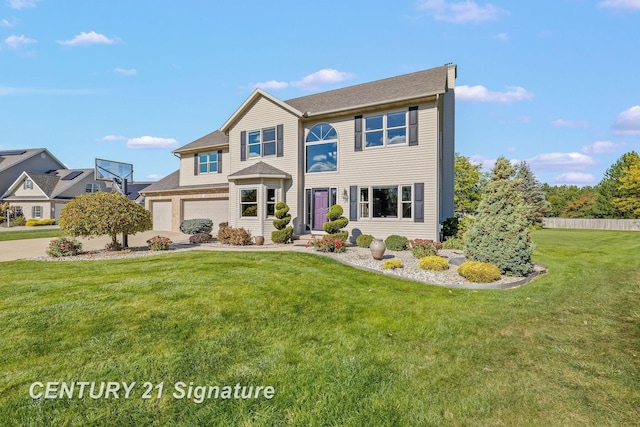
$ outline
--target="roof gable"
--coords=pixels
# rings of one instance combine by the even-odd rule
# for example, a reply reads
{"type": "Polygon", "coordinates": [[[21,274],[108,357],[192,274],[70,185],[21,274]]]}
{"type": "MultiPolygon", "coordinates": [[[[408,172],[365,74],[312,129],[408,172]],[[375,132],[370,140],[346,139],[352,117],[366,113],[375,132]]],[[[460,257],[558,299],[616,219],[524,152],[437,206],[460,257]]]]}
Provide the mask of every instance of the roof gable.
{"type": "Polygon", "coordinates": [[[267,178],[290,179],[291,175],[262,161],[258,161],[258,162],[248,167],[234,173],[228,176],[229,180],[234,180],[258,178],[267,178]]]}
{"type": "Polygon", "coordinates": [[[283,109],[298,117],[302,117],[303,113],[294,107],[265,92],[260,89],[256,89],[234,113],[222,126],[220,130],[225,133],[228,133],[229,129],[235,124],[246,111],[250,109],[254,102],[260,98],[264,98],[269,100],[283,109]]]}
{"type": "Polygon", "coordinates": [[[46,149],[44,148],[37,148],[33,149],[9,150],[2,150],[6,153],[13,152],[21,154],[6,154],[4,155],[0,153],[0,173],[27,160],[35,156],[40,155],[48,156],[59,164],[60,168],[64,168],[66,166],[61,162],[46,149]]]}

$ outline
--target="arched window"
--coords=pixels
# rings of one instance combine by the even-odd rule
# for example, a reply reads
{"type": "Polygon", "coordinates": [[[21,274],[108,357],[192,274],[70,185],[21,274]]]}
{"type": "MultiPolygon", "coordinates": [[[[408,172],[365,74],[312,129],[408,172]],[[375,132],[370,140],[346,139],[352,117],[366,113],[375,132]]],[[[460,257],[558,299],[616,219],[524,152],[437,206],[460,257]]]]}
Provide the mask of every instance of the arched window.
{"type": "Polygon", "coordinates": [[[337,171],[337,141],[338,143],[337,133],[333,127],[327,123],[319,123],[310,129],[306,139],[306,173],[337,171]]]}

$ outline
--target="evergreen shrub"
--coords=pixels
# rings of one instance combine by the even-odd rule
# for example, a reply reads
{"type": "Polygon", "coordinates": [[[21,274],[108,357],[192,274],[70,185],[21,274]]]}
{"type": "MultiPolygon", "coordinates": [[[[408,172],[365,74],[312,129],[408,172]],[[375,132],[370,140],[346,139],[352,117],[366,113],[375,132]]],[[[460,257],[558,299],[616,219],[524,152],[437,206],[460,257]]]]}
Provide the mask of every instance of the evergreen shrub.
{"type": "Polygon", "coordinates": [[[500,269],[495,265],[490,263],[475,261],[467,261],[459,266],[457,272],[468,280],[475,283],[489,283],[498,280],[501,275],[500,269]]]}
{"type": "Polygon", "coordinates": [[[387,249],[394,251],[401,251],[405,250],[408,240],[405,236],[395,235],[389,235],[385,240],[385,245],[387,249]]]}
{"type": "Polygon", "coordinates": [[[185,234],[189,234],[194,235],[200,233],[210,233],[212,229],[213,225],[213,221],[211,219],[203,218],[196,218],[194,219],[188,219],[183,221],[180,226],[180,230],[185,234]]]}
{"type": "Polygon", "coordinates": [[[360,234],[356,239],[356,245],[359,247],[365,248],[369,248],[372,241],[374,240],[374,236],[367,234],[360,234]]]}
{"type": "Polygon", "coordinates": [[[271,240],[275,243],[287,243],[293,239],[293,227],[288,225],[291,221],[291,217],[288,213],[290,209],[287,204],[281,201],[275,204],[275,213],[276,219],[272,221],[276,230],[271,233],[271,240]]]}
{"type": "Polygon", "coordinates": [[[449,265],[447,260],[443,258],[438,256],[433,255],[431,256],[427,256],[420,258],[418,264],[420,269],[431,271],[444,271],[449,269],[449,265]]]}

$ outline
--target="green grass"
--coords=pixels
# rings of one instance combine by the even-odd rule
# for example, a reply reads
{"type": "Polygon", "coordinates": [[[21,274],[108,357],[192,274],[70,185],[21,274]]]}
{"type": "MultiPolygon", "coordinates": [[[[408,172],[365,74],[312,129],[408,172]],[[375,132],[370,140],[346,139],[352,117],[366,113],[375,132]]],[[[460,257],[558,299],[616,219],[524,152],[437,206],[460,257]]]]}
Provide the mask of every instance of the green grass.
{"type": "Polygon", "coordinates": [[[59,228],[55,228],[41,229],[36,228],[34,229],[28,229],[5,231],[0,231],[0,241],[22,240],[40,238],[57,237],[65,235],[59,228]]]}
{"type": "Polygon", "coordinates": [[[360,271],[322,257],[297,253],[187,252],[126,260],[71,262],[16,261],[0,264],[0,425],[254,425],[347,426],[500,425],[535,426],[636,425],[640,416],[640,233],[555,230],[535,231],[535,259],[548,265],[550,273],[523,287],[505,291],[451,290],[360,271]],[[31,400],[28,388],[33,381],[137,381],[130,399],[31,400]],[[172,398],[173,384],[180,381],[197,385],[269,385],[275,388],[274,399],[194,401],[172,398]],[[141,398],[144,381],[166,384],[162,399],[141,398]]]}

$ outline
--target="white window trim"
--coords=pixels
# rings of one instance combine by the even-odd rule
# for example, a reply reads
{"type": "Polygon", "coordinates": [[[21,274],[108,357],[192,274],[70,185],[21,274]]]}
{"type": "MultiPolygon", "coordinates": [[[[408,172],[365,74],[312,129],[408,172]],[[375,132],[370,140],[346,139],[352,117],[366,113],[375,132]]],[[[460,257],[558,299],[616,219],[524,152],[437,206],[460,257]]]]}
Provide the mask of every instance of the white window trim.
{"type": "Polygon", "coordinates": [[[339,168],[340,148],[338,131],[336,130],[334,125],[328,122],[319,122],[308,128],[305,135],[304,154],[304,168],[305,174],[315,175],[318,174],[324,174],[339,173],[339,168]],[[336,170],[332,171],[327,171],[311,172],[307,171],[307,147],[311,146],[327,144],[334,144],[335,142],[336,148],[336,170]],[[336,133],[336,139],[319,140],[321,141],[306,142],[312,129],[316,126],[324,123],[328,124],[333,128],[336,133]]]}
{"type": "Polygon", "coordinates": [[[415,197],[415,190],[413,184],[400,184],[398,185],[382,185],[358,186],[358,220],[385,221],[383,222],[396,221],[408,222],[413,221],[415,214],[415,205],[414,201],[415,197]],[[373,214],[374,207],[373,205],[374,201],[373,192],[373,188],[388,188],[393,187],[397,188],[398,193],[397,210],[397,217],[374,217],[373,214]],[[368,190],[368,209],[369,215],[365,217],[361,215],[362,213],[361,205],[365,203],[360,201],[360,196],[362,188],[368,190]],[[411,187],[411,201],[402,201],[402,187],[411,187]],[[404,217],[402,207],[403,203],[411,203],[411,217],[404,217]]]}
{"type": "Polygon", "coordinates": [[[265,210],[265,218],[276,218],[275,215],[270,215],[269,216],[267,207],[270,203],[274,205],[274,214],[275,212],[275,206],[280,200],[280,196],[279,194],[280,192],[278,187],[272,187],[268,186],[266,187],[265,188],[264,200],[265,210]],[[269,202],[268,198],[268,194],[269,190],[273,190],[274,192],[275,201],[273,202],[269,202]]]}
{"type": "Polygon", "coordinates": [[[24,183],[24,189],[29,189],[27,190],[33,189],[33,183],[31,179],[26,179],[24,183]]]}
{"type": "Polygon", "coordinates": [[[42,218],[43,212],[42,206],[36,205],[37,206],[32,206],[32,218],[42,218]],[[36,216],[36,211],[39,211],[39,214],[37,215],[36,216]]]}
{"type": "Polygon", "coordinates": [[[220,153],[217,151],[198,153],[198,175],[209,174],[218,174],[219,157],[220,153]],[[211,154],[216,154],[216,161],[214,162],[209,161],[211,154]],[[205,155],[207,156],[207,162],[202,162],[200,156],[205,155]],[[207,164],[207,172],[202,172],[201,166],[207,164]],[[211,171],[210,165],[215,163],[216,167],[216,171],[211,171]]]}
{"type": "Polygon", "coordinates": [[[247,187],[243,188],[238,188],[238,197],[239,215],[240,219],[247,220],[255,220],[259,219],[260,209],[260,193],[258,187],[247,187]],[[256,191],[256,202],[242,202],[242,191],[250,191],[252,190],[256,191]],[[257,211],[255,216],[243,216],[243,205],[252,205],[255,204],[257,211]]]}
{"type": "Polygon", "coordinates": [[[378,149],[386,147],[404,146],[408,146],[409,129],[408,122],[409,118],[408,115],[408,110],[399,110],[395,111],[391,111],[383,113],[367,115],[363,117],[363,149],[378,149]],[[387,135],[390,130],[405,129],[405,143],[390,144],[389,145],[387,135]],[[387,118],[389,114],[395,114],[398,113],[405,113],[405,126],[387,127],[387,118]],[[378,132],[383,131],[383,144],[375,146],[367,146],[366,137],[368,133],[378,132]],[[366,131],[366,122],[367,118],[377,117],[382,115],[383,119],[382,129],[380,129],[366,131]]]}

